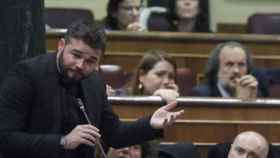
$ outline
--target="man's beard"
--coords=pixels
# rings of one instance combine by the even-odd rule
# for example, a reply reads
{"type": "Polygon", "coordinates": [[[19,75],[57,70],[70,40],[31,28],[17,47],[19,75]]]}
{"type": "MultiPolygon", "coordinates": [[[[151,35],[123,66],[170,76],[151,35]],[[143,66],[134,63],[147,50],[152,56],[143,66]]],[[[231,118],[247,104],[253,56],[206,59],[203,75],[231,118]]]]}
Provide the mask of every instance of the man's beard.
{"type": "Polygon", "coordinates": [[[219,81],[223,87],[230,95],[234,95],[235,93],[235,88],[236,86],[235,85],[237,84],[230,83],[234,81],[230,80],[229,80],[227,84],[222,80],[219,80],[219,81]]]}
{"type": "Polygon", "coordinates": [[[84,77],[82,77],[82,78],[78,80],[73,78],[74,77],[69,77],[68,72],[66,67],[65,69],[65,63],[64,65],[63,60],[64,48],[59,55],[58,58],[57,62],[58,62],[57,64],[57,68],[59,73],[62,77],[62,82],[67,85],[72,85],[79,84],[82,79],[84,79],[84,77]]]}

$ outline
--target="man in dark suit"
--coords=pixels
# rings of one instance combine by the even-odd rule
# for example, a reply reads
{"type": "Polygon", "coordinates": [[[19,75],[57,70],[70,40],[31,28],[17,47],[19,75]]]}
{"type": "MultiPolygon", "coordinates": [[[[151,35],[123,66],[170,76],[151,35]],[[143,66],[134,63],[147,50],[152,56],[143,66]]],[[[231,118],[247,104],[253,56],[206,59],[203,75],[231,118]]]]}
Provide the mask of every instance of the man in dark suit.
{"type": "Polygon", "coordinates": [[[150,117],[140,119],[134,123],[130,124],[125,124],[120,122],[118,117],[114,114],[106,96],[106,87],[103,81],[95,70],[98,70],[100,58],[105,49],[105,33],[103,28],[96,25],[96,23],[81,22],[77,22],[70,25],[64,39],[59,40],[57,53],[47,54],[23,61],[17,64],[9,73],[7,77],[4,81],[0,93],[0,150],[6,158],[74,158],[89,158],[94,156],[94,148],[99,144],[102,139],[106,144],[117,148],[139,143],[154,138],[162,133],[161,129],[168,125],[172,124],[184,111],[168,112],[177,105],[172,103],[160,108],[150,117]]]}
{"type": "Polygon", "coordinates": [[[237,42],[226,42],[216,46],[212,51],[207,63],[205,73],[206,83],[201,85],[196,86],[193,90],[193,96],[207,96],[216,97],[220,96],[225,97],[238,97],[242,99],[253,99],[259,96],[265,97],[269,95],[268,94],[267,86],[264,79],[260,82],[257,81],[264,77],[260,73],[254,70],[250,51],[246,47],[241,44],[237,42]]]}

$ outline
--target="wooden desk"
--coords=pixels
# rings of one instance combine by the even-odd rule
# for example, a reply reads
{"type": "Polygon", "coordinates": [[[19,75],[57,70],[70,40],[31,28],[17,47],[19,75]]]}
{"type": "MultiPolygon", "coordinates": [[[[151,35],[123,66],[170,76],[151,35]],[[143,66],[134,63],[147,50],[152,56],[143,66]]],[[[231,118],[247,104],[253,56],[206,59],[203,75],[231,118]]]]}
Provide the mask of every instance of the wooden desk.
{"type": "MultiPolygon", "coordinates": [[[[257,66],[264,67],[280,67],[280,36],[272,35],[260,35],[238,34],[220,34],[198,33],[182,33],[160,32],[109,32],[107,37],[108,37],[107,49],[102,63],[107,64],[119,64],[128,72],[132,72],[145,51],[156,48],[168,51],[175,59],[179,67],[182,66],[190,67],[195,75],[202,73],[210,52],[213,48],[213,47],[219,43],[227,41],[238,41],[249,47],[252,51],[257,66]]],[[[58,39],[64,35],[65,30],[54,30],[53,32],[49,32],[46,34],[47,38],[47,46],[49,51],[55,51],[58,39]]]]}
{"type": "MultiPolygon", "coordinates": [[[[177,99],[179,109],[184,109],[185,111],[184,116],[177,121],[175,125],[165,130],[165,134],[164,141],[174,142],[179,141],[191,141],[195,143],[207,143],[205,144],[231,141],[239,132],[247,130],[254,130],[261,133],[270,141],[274,143],[280,143],[280,100],[271,99],[267,100],[259,99],[255,101],[251,101],[243,102],[237,99],[204,98],[188,98],[186,97],[177,99]]],[[[132,121],[136,119],[150,114],[162,105],[164,104],[159,97],[110,97],[109,99],[115,112],[125,121],[132,121]]]]}

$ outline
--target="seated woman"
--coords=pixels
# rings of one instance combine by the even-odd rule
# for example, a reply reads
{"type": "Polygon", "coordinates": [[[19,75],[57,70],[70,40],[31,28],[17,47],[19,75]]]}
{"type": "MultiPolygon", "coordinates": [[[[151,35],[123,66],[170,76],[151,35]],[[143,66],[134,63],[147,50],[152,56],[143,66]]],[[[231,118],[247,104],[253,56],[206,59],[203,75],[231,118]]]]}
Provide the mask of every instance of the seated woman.
{"type": "Polygon", "coordinates": [[[152,13],[147,23],[147,28],[151,31],[165,31],[188,32],[210,32],[209,27],[209,21],[208,0],[172,0],[168,2],[168,12],[166,13],[152,13]],[[160,25],[157,23],[161,23],[160,25]]]}
{"type": "Polygon", "coordinates": [[[105,26],[107,30],[120,30],[137,31],[141,31],[142,28],[140,26],[139,21],[141,2],[141,0],[109,0],[108,4],[107,5],[107,15],[104,20],[105,26]]]}
{"type": "MultiPolygon", "coordinates": [[[[151,50],[146,53],[142,58],[139,63],[136,70],[131,83],[132,84],[128,92],[131,95],[148,95],[146,96],[154,95],[161,96],[166,102],[170,102],[175,100],[179,95],[175,77],[176,67],[176,63],[172,59],[166,52],[159,50],[151,50]]],[[[139,145],[141,146],[137,145],[125,148],[117,149],[112,149],[111,147],[109,154],[111,158],[131,158],[148,157],[146,156],[153,157],[156,153],[154,147],[158,142],[149,142],[139,145]],[[139,154],[132,154],[137,153],[139,154]]],[[[112,88],[108,87],[107,91],[108,95],[112,94],[112,88]]]]}
{"type": "MultiPolygon", "coordinates": [[[[169,102],[175,100],[179,95],[178,91],[178,87],[176,83],[176,69],[177,67],[175,62],[166,52],[159,50],[151,50],[146,52],[140,61],[133,75],[132,80],[128,86],[129,86],[126,91],[121,93],[123,96],[125,92],[128,95],[143,95],[150,96],[152,95],[157,96],[161,96],[165,101],[169,102]]],[[[111,96],[116,94],[114,89],[109,85],[107,85],[107,96],[111,96]]]]}
{"type": "Polygon", "coordinates": [[[137,67],[132,81],[131,90],[131,95],[157,95],[161,97],[168,102],[176,99],[179,95],[178,91],[178,87],[176,83],[176,67],[177,69],[176,63],[172,59],[166,52],[159,50],[151,50],[144,55],[140,61],[137,67]]]}
{"type": "Polygon", "coordinates": [[[169,7],[170,11],[169,15],[169,19],[171,26],[171,31],[186,32],[209,32],[209,25],[208,4],[208,0],[172,0],[170,1],[169,2],[169,7]]]}

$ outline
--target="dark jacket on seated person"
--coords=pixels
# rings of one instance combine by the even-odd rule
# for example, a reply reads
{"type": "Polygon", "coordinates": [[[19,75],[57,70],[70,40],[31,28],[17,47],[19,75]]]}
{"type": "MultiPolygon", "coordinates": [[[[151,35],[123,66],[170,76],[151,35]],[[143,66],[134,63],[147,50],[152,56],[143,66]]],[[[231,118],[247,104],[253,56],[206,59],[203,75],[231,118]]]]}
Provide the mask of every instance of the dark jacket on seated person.
{"type": "MultiPolygon", "coordinates": [[[[221,97],[222,95],[217,86],[217,81],[207,81],[206,83],[199,85],[195,86],[192,90],[192,96],[212,97],[221,97]]],[[[267,79],[262,71],[260,71],[256,70],[252,72],[252,75],[255,76],[258,81],[258,92],[257,96],[260,97],[268,97],[269,95],[268,87],[268,83],[267,79]]]]}

